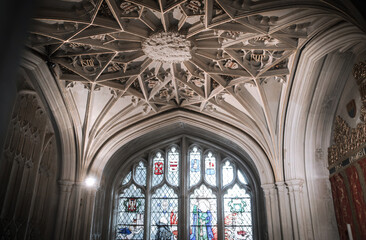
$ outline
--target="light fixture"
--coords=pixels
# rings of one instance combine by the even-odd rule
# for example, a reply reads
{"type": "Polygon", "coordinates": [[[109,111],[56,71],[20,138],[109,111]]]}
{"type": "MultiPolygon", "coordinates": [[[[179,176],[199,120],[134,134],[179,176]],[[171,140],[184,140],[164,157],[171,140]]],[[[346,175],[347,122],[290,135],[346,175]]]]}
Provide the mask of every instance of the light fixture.
{"type": "Polygon", "coordinates": [[[90,176],[86,178],[85,181],[85,185],[88,187],[94,187],[96,184],[96,179],[97,178],[90,176]]]}

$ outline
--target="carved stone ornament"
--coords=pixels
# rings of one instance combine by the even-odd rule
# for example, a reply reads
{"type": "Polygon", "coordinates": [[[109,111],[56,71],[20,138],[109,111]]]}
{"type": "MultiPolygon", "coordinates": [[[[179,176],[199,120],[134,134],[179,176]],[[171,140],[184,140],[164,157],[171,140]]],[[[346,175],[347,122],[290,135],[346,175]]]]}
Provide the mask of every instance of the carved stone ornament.
{"type": "Polygon", "coordinates": [[[100,4],[95,4],[89,22],[77,15],[73,19],[69,19],[60,12],[57,16],[37,17],[34,21],[28,43],[31,48],[37,49],[41,48],[50,49],[46,55],[57,67],[54,73],[60,81],[67,82],[62,85],[71,90],[75,82],[86,85],[91,84],[122,91],[123,96],[135,96],[153,108],[155,112],[171,107],[180,106],[195,108],[202,112],[204,103],[229,86],[234,86],[250,79],[265,79],[269,81],[285,82],[290,73],[291,65],[288,59],[295,53],[301,41],[309,36],[311,27],[318,21],[316,17],[311,21],[307,18],[294,21],[292,15],[308,11],[304,8],[300,10],[291,8],[275,13],[265,8],[255,10],[256,14],[247,14],[247,10],[256,5],[256,1],[215,1],[193,0],[172,1],[134,0],[102,0],[100,4]]]}
{"type": "Polygon", "coordinates": [[[366,123],[364,122],[358,124],[356,128],[352,128],[348,125],[346,121],[339,116],[336,117],[334,132],[334,144],[328,148],[328,156],[329,168],[330,168],[338,163],[351,153],[357,150],[366,144],[366,123]]]}
{"type": "Polygon", "coordinates": [[[353,72],[353,76],[358,84],[362,102],[362,105],[360,109],[360,120],[363,122],[358,124],[356,128],[352,128],[339,116],[336,117],[334,131],[334,144],[328,148],[328,154],[329,168],[335,165],[339,164],[339,161],[344,159],[345,157],[366,144],[366,81],[366,62],[361,62],[354,65],[353,72]]]}
{"type": "Polygon", "coordinates": [[[360,63],[354,65],[353,70],[353,76],[355,79],[357,84],[358,84],[362,102],[362,105],[360,111],[360,119],[362,122],[366,122],[366,77],[366,63],[364,62],[358,62],[360,63]]]}
{"type": "Polygon", "coordinates": [[[353,71],[353,75],[356,80],[357,80],[357,84],[359,85],[363,82],[362,81],[366,79],[366,62],[361,62],[359,63],[354,65],[353,71]]]}

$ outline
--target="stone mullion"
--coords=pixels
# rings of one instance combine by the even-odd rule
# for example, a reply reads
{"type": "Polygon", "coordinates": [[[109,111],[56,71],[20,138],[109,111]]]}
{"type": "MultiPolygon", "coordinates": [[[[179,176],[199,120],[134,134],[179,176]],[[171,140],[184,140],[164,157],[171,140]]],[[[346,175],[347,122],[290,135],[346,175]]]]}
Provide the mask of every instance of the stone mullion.
{"type": "Polygon", "coordinates": [[[13,161],[13,164],[10,175],[9,180],[7,187],[4,203],[2,209],[1,217],[4,218],[12,218],[12,216],[10,216],[12,207],[14,204],[13,199],[17,199],[18,192],[19,188],[17,187],[17,183],[19,180],[19,175],[24,171],[22,171],[24,164],[24,162],[20,155],[19,157],[14,160],[16,161],[13,161]]]}
{"type": "Polygon", "coordinates": [[[9,127],[9,128],[13,128],[12,129],[11,133],[8,133],[7,139],[5,142],[4,148],[0,159],[0,211],[5,199],[6,193],[5,189],[6,191],[9,182],[11,171],[14,159],[14,155],[15,151],[11,152],[10,144],[12,140],[15,136],[16,123],[14,123],[14,119],[13,118],[9,127]]]}
{"type": "MultiPolygon", "coordinates": [[[[28,225],[33,211],[33,207],[35,203],[36,188],[38,184],[39,175],[38,173],[42,156],[42,152],[41,149],[43,148],[46,132],[46,127],[42,127],[44,128],[39,130],[40,134],[40,138],[38,140],[38,144],[36,147],[35,145],[37,142],[33,143],[34,149],[33,147],[33,152],[32,156],[30,160],[32,162],[27,165],[27,170],[28,176],[23,180],[28,181],[23,185],[25,186],[24,193],[25,196],[20,203],[19,207],[22,214],[22,218],[27,219],[27,225],[28,225]]],[[[27,227],[26,232],[28,228],[27,227]]]]}
{"type": "Polygon", "coordinates": [[[35,192],[36,195],[35,196],[37,200],[37,202],[33,208],[33,212],[35,213],[31,215],[32,220],[31,221],[37,222],[42,218],[44,211],[46,204],[47,206],[46,199],[48,194],[48,188],[50,183],[49,181],[49,177],[46,177],[45,174],[39,173],[39,184],[37,184],[38,186],[35,192]]]}
{"type": "MultiPolygon", "coordinates": [[[[151,223],[151,213],[150,209],[151,203],[151,197],[152,179],[153,177],[151,173],[153,172],[153,163],[151,154],[148,155],[147,164],[146,185],[146,189],[144,193],[145,199],[145,209],[144,220],[145,224],[144,231],[144,238],[146,239],[150,239],[150,235],[151,223]]],[[[131,172],[131,180],[133,177],[133,169],[131,172]]],[[[118,206],[113,208],[118,208],[118,206]]]]}
{"type": "Polygon", "coordinates": [[[216,171],[217,181],[217,190],[218,188],[217,195],[217,231],[218,239],[223,238],[221,239],[225,239],[225,225],[224,221],[225,217],[224,208],[224,193],[222,190],[222,181],[221,177],[222,175],[221,171],[222,167],[221,162],[221,158],[217,157],[216,160],[216,166],[217,172],[216,171]]]}
{"type": "Polygon", "coordinates": [[[188,186],[189,173],[188,175],[190,165],[187,152],[188,150],[187,142],[186,137],[183,137],[181,143],[182,144],[181,151],[181,163],[182,168],[181,173],[181,182],[180,180],[182,194],[181,199],[181,209],[179,217],[181,220],[179,221],[180,227],[179,225],[180,233],[179,239],[189,239],[189,193],[188,189],[189,185],[188,186]]]}

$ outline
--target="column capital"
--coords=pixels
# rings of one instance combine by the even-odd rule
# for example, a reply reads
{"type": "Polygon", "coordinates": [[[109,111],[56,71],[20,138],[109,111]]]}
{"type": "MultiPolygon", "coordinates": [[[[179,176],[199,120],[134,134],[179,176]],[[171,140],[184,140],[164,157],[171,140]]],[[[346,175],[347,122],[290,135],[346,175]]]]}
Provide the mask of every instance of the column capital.
{"type": "Polygon", "coordinates": [[[275,184],[271,184],[271,183],[269,184],[265,184],[261,185],[262,188],[264,192],[265,196],[272,195],[273,195],[276,189],[275,188],[275,184]]]}
{"type": "Polygon", "coordinates": [[[271,183],[267,184],[265,184],[261,185],[262,189],[265,190],[274,189],[275,188],[275,184],[271,183]]]}
{"type": "Polygon", "coordinates": [[[282,192],[286,192],[288,191],[286,183],[281,181],[282,182],[276,182],[276,185],[279,192],[284,193],[282,192]]]}
{"type": "Polygon", "coordinates": [[[289,191],[291,191],[302,192],[303,184],[304,184],[304,180],[302,179],[292,179],[287,181],[286,180],[287,187],[288,185],[289,191]]]}
{"type": "Polygon", "coordinates": [[[72,187],[74,186],[75,182],[67,180],[59,180],[58,183],[61,188],[62,191],[67,192],[71,192],[72,187]]]}

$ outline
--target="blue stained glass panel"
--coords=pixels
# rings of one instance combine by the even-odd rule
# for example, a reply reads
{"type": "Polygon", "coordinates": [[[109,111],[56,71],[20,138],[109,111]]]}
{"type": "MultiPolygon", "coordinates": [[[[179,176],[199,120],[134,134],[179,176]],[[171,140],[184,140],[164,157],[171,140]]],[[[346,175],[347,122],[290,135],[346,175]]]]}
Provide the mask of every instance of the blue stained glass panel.
{"type": "Polygon", "coordinates": [[[245,189],[241,189],[236,183],[232,188],[228,190],[228,193],[224,195],[224,213],[225,235],[225,239],[234,239],[232,240],[246,239],[250,240],[253,239],[252,224],[251,202],[250,195],[246,193],[245,189]]]}
{"type": "Polygon", "coordinates": [[[190,162],[190,186],[194,186],[195,185],[200,181],[201,173],[201,154],[197,147],[193,147],[192,152],[191,150],[189,154],[190,162]]]}
{"type": "Polygon", "coordinates": [[[153,160],[153,167],[152,172],[153,170],[152,186],[155,186],[159,184],[163,180],[164,176],[164,159],[161,153],[159,151],[155,156],[153,160]]]}
{"type": "Polygon", "coordinates": [[[169,183],[175,186],[178,186],[179,184],[179,154],[178,150],[174,147],[172,147],[168,153],[168,160],[167,158],[168,164],[168,174],[167,176],[169,183]]]}
{"type": "Polygon", "coordinates": [[[178,239],[178,197],[172,188],[169,188],[165,183],[161,188],[157,189],[155,193],[152,195],[151,206],[151,224],[150,239],[178,239]]]}
{"type": "Polygon", "coordinates": [[[217,202],[216,197],[209,188],[202,184],[198,189],[195,189],[194,193],[190,197],[190,240],[217,240],[217,202]]]}
{"type": "Polygon", "coordinates": [[[205,159],[205,178],[207,182],[211,185],[216,186],[216,159],[213,155],[212,152],[209,152],[205,159]]]}
{"type": "Polygon", "coordinates": [[[134,178],[136,183],[143,186],[146,186],[146,168],[143,162],[139,162],[138,166],[136,166],[135,170],[135,174],[134,178]]]}
{"type": "Polygon", "coordinates": [[[123,190],[123,191],[119,196],[118,203],[117,216],[117,220],[116,239],[143,239],[144,229],[144,222],[145,200],[145,196],[139,188],[132,184],[131,186],[123,190]]]}

